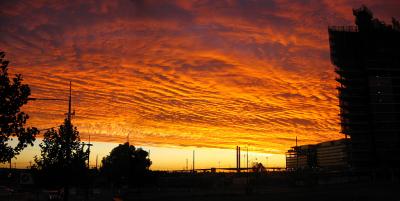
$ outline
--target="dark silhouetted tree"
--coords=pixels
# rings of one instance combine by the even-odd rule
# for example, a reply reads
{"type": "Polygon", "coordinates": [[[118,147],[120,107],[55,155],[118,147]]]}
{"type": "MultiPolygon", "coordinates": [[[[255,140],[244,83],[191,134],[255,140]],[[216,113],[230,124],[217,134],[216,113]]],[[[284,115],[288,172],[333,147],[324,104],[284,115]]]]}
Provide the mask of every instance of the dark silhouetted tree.
{"type": "Polygon", "coordinates": [[[4,60],[5,54],[4,52],[0,52],[0,63],[1,67],[0,72],[0,163],[7,162],[17,155],[28,145],[32,146],[36,136],[39,132],[36,128],[24,127],[29,118],[28,114],[21,111],[21,107],[27,103],[31,92],[29,86],[26,84],[22,84],[22,77],[19,73],[10,81],[8,74],[8,67],[9,61],[4,60]],[[13,136],[19,140],[16,146],[10,146],[9,141],[13,140],[13,136]]]}
{"type": "Polygon", "coordinates": [[[79,133],[76,127],[74,127],[68,119],[65,119],[64,124],[60,125],[59,130],[52,129],[46,132],[43,137],[43,142],[40,144],[41,152],[40,158],[35,156],[35,166],[33,167],[39,171],[45,180],[51,180],[55,184],[65,184],[56,182],[65,182],[74,181],[78,184],[83,182],[87,173],[86,161],[88,157],[88,150],[84,150],[84,146],[80,141],[79,133]]]}
{"type": "Polygon", "coordinates": [[[108,176],[111,180],[117,183],[138,184],[142,182],[149,170],[151,163],[150,159],[148,157],[148,152],[147,152],[140,148],[138,149],[128,143],[124,143],[126,144],[121,144],[112,150],[109,155],[102,159],[102,164],[101,171],[104,175],[108,176]]]}
{"type": "Polygon", "coordinates": [[[252,171],[255,172],[263,172],[267,169],[262,165],[264,164],[256,162],[254,163],[253,163],[252,167],[252,171]]]}

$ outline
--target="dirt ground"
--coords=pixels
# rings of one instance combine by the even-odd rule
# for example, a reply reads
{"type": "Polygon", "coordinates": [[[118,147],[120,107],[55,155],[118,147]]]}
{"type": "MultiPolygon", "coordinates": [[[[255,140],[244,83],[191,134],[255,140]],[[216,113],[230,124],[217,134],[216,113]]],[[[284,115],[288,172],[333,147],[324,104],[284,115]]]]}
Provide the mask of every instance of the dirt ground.
{"type": "MultiPolygon", "coordinates": [[[[289,175],[282,173],[264,175],[254,174],[249,177],[245,175],[235,174],[169,174],[159,175],[155,185],[145,187],[137,188],[125,186],[116,186],[105,183],[96,186],[96,181],[90,188],[74,187],[70,189],[69,201],[79,201],[83,200],[92,201],[109,201],[113,200],[136,201],[187,201],[236,201],[249,200],[298,201],[304,200],[345,201],[362,201],[367,200],[386,201],[400,201],[400,184],[399,180],[372,180],[367,177],[360,177],[356,180],[352,180],[351,177],[321,177],[317,180],[311,176],[302,176],[295,180],[289,175]]],[[[38,201],[57,200],[57,189],[44,189],[34,184],[29,186],[15,185],[14,188],[6,183],[0,186],[0,201],[38,201]]]]}
{"type": "Polygon", "coordinates": [[[183,188],[177,189],[150,189],[139,191],[129,192],[119,197],[123,200],[156,200],[175,201],[186,200],[201,201],[199,200],[213,201],[230,200],[228,201],[255,200],[275,200],[279,201],[308,200],[317,200],[338,201],[347,200],[351,201],[378,200],[376,201],[386,200],[400,201],[400,185],[391,183],[376,183],[374,184],[351,184],[329,185],[322,185],[306,187],[284,187],[260,186],[249,189],[245,187],[241,187],[221,189],[187,189],[183,188]]]}

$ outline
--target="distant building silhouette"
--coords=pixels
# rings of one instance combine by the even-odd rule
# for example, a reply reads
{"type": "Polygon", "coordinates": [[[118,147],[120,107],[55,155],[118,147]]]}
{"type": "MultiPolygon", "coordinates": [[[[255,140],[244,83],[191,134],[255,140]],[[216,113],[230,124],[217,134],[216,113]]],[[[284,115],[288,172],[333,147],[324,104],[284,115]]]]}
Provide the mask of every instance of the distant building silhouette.
{"type": "Polygon", "coordinates": [[[331,59],[336,68],[338,87],[341,124],[341,132],[350,138],[351,143],[350,160],[351,166],[355,168],[398,168],[400,163],[400,40],[400,26],[398,21],[392,18],[392,25],[388,25],[378,19],[374,19],[371,11],[367,7],[363,6],[353,10],[357,26],[332,26],[328,28],[330,45],[331,59]]]}
{"type": "Polygon", "coordinates": [[[326,170],[340,170],[345,169],[349,167],[349,139],[339,139],[341,140],[336,140],[324,142],[316,144],[303,145],[299,146],[295,146],[291,149],[286,152],[286,167],[289,171],[293,170],[302,169],[314,169],[316,168],[326,170]]]}

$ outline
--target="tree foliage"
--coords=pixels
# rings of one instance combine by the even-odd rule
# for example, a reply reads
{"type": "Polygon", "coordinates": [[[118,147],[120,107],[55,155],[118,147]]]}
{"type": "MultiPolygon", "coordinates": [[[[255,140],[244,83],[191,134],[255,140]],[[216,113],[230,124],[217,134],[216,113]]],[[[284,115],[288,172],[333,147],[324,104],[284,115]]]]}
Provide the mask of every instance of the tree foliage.
{"type": "Polygon", "coordinates": [[[18,73],[11,81],[8,74],[8,67],[9,61],[4,60],[5,54],[4,52],[0,52],[0,63],[1,67],[0,72],[0,164],[8,161],[20,153],[28,145],[32,146],[36,136],[39,132],[35,127],[24,127],[29,118],[28,114],[21,111],[21,107],[26,104],[31,93],[28,84],[22,84],[22,76],[18,73]],[[9,145],[9,141],[12,140],[12,137],[16,137],[18,141],[17,145],[13,147],[9,145]]]}
{"type": "Polygon", "coordinates": [[[84,150],[84,145],[80,141],[79,133],[76,127],[75,128],[67,118],[64,122],[57,130],[51,129],[46,132],[43,137],[43,142],[39,145],[41,149],[41,153],[40,158],[36,157],[35,156],[36,168],[46,174],[45,177],[50,177],[50,179],[72,180],[75,178],[79,178],[86,175],[86,161],[88,157],[88,150],[84,150]]]}
{"type": "Polygon", "coordinates": [[[262,163],[254,162],[252,166],[252,171],[255,172],[265,172],[266,170],[266,169],[262,163]]]}
{"type": "Polygon", "coordinates": [[[107,176],[112,180],[116,182],[120,182],[131,183],[141,181],[149,170],[151,163],[150,159],[148,157],[148,152],[147,152],[140,148],[138,149],[128,143],[124,143],[126,144],[121,144],[112,150],[109,155],[102,159],[102,163],[101,172],[107,176]]]}

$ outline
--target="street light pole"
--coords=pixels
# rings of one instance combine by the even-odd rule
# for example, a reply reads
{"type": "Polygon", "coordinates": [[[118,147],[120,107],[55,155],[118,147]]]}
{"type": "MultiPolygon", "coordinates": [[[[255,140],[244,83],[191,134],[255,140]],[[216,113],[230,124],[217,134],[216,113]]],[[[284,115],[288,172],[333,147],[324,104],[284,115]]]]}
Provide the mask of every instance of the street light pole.
{"type": "Polygon", "coordinates": [[[192,165],[193,173],[195,173],[195,150],[193,150],[193,162],[192,160],[193,164],[192,165]]]}
{"type": "MultiPolygon", "coordinates": [[[[93,144],[91,144],[90,137],[90,133],[89,135],[89,142],[88,143],[82,142],[82,145],[85,146],[85,145],[88,146],[88,166],[87,164],[89,170],[90,168],[90,150],[91,146],[93,146],[93,144]]],[[[96,162],[97,164],[97,161],[96,162]]],[[[97,167],[96,168],[97,170],[97,167]]]]}
{"type": "MultiPolygon", "coordinates": [[[[70,139],[73,134],[73,128],[71,122],[71,118],[72,112],[71,114],[72,90],[72,84],[70,80],[69,87],[69,95],[68,99],[50,98],[28,98],[29,101],[38,101],[36,100],[45,101],[68,101],[68,111],[66,121],[66,141],[67,146],[66,153],[66,168],[69,169],[70,167],[71,154],[70,139]]],[[[65,181],[64,182],[64,201],[67,201],[69,197],[69,186],[70,180],[69,182],[70,177],[69,176],[71,175],[66,175],[67,177],[65,181]]],[[[47,130],[49,129],[45,129],[43,130],[47,130]]]]}

